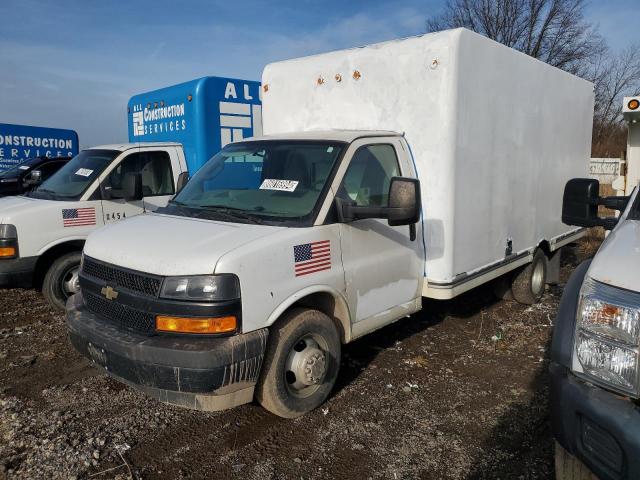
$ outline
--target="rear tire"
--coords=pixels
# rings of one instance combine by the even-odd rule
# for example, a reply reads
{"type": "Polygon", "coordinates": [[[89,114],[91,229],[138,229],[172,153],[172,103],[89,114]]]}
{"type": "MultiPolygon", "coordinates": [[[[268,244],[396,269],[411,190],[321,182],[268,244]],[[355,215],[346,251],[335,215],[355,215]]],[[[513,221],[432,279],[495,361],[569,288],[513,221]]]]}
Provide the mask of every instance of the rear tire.
{"type": "Polygon", "coordinates": [[[261,375],[256,388],[256,398],[265,409],[276,415],[286,418],[296,418],[316,408],[324,402],[334,386],[340,366],[341,346],[340,338],[332,319],[317,310],[296,308],[291,310],[270,328],[269,338],[261,375]]]}
{"type": "Polygon", "coordinates": [[[513,300],[513,293],[511,287],[512,279],[510,273],[500,277],[495,280],[492,285],[493,291],[495,295],[498,299],[505,300],[513,300]]]}
{"type": "Polygon", "coordinates": [[[515,275],[512,282],[511,289],[514,298],[517,302],[528,305],[536,304],[544,294],[546,284],[547,262],[546,256],[542,250],[537,249],[534,255],[532,262],[517,273],[515,275]]]}
{"type": "Polygon", "coordinates": [[[64,255],[56,259],[49,268],[44,278],[42,289],[42,293],[50,305],[59,310],[64,310],[66,301],[70,296],[79,291],[78,276],[80,266],[81,252],[73,252],[64,255]]]}
{"type": "Polygon", "coordinates": [[[556,480],[598,480],[596,475],[591,472],[582,462],[567,451],[557,442],[555,444],[555,476],[556,480]]]}

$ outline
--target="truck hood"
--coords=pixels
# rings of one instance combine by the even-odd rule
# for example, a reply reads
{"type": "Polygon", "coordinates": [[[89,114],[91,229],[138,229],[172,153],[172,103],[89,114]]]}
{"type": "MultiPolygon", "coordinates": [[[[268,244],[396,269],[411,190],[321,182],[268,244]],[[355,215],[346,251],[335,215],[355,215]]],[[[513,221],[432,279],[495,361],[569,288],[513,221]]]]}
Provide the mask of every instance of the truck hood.
{"type": "Polygon", "coordinates": [[[173,275],[194,275],[214,273],[216,264],[219,258],[233,249],[281,230],[286,227],[231,223],[158,214],[144,214],[105,227],[89,235],[83,251],[87,256],[112,264],[143,272],[166,276],[173,275]]]}
{"type": "Polygon", "coordinates": [[[54,208],[62,203],[48,200],[37,199],[21,196],[10,196],[6,197],[0,198],[0,223],[15,223],[14,219],[19,219],[23,218],[25,214],[28,214],[32,211],[50,208],[54,208]]]}
{"type": "Polygon", "coordinates": [[[633,291],[640,291],[640,284],[638,274],[640,270],[640,222],[633,220],[625,220],[611,232],[598,251],[589,268],[588,275],[595,280],[603,283],[633,291]]]}

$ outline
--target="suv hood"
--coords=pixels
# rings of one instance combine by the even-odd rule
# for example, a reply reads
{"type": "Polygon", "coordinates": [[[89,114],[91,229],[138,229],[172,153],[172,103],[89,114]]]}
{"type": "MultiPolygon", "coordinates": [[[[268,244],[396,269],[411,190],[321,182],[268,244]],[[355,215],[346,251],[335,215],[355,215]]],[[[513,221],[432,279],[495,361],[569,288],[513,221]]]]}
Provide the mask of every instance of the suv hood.
{"type": "Polygon", "coordinates": [[[143,214],[102,228],[89,235],[83,251],[86,255],[95,259],[134,270],[165,276],[174,275],[197,275],[214,273],[217,262],[221,256],[238,247],[286,228],[262,225],[232,223],[159,214],[143,214]]]}
{"type": "Polygon", "coordinates": [[[633,220],[624,220],[608,236],[593,259],[587,274],[593,279],[603,283],[637,292],[640,291],[640,281],[638,275],[640,268],[640,222],[633,220]]]}

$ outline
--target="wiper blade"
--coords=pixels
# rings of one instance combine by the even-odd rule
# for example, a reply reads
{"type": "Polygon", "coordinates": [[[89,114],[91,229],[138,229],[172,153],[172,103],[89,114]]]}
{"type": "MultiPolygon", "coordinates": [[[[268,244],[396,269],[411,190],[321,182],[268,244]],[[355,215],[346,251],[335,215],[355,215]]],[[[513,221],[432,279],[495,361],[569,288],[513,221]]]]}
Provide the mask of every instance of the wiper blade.
{"type": "Polygon", "coordinates": [[[265,224],[262,220],[251,214],[242,209],[221,205],[203,205],[198,207],[196,207],[204,210],[208,210],[223,214],[230,218],[241,219],[247,220],[253,223],[258,224],[265,224]]]}

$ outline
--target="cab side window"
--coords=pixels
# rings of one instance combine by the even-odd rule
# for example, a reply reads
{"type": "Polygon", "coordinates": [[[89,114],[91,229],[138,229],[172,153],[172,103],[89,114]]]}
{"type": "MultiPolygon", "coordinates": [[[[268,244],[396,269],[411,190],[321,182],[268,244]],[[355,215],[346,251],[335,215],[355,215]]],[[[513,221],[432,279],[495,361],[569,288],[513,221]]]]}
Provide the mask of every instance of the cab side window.
{"type": "Polygon", "coordinates": [[[397,156],[393,146],[386,144],[376,144],[362,147],[356,151],[344,176],[338,195],[342,198],[353,201],[359,206],[375,206],[384,207],[388,205],[388,196],[391,177],[400,176],[400,171],[397,156]]]}
{"type": "Polygon", "coordinates": [[[167,151],[154,151],[152,152],[140,152],[134,153],[126,157],[116,168],[112,170],[105,184],[106,187],[110,187],[112,198],[122,198],[122,190],[127,174],[139,172],[142,174],[142,188],[144,197],[171,195],[175,193],[170,157],[167,151]]]}

